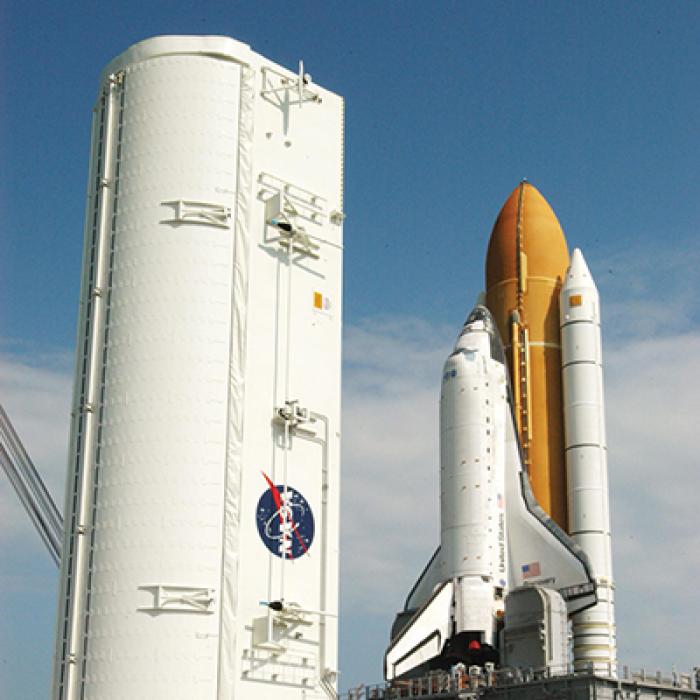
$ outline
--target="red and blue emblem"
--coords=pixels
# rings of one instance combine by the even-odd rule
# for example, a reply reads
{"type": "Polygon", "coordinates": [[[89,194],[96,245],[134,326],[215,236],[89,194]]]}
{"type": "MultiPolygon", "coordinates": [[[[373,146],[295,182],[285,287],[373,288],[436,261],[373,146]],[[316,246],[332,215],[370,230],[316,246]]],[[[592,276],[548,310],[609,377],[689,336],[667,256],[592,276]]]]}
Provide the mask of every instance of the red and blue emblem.
{"type": "Polygon", "coordinates": [[[269,487],[260,497],[256,511],[257,528],[262,541],[271,553],[283,559],[296,559],[308,553],[314,538],[314,516],[308,503],[300,492],[288,485],[275,485],[263,471],[263,475],[269,487]]]}

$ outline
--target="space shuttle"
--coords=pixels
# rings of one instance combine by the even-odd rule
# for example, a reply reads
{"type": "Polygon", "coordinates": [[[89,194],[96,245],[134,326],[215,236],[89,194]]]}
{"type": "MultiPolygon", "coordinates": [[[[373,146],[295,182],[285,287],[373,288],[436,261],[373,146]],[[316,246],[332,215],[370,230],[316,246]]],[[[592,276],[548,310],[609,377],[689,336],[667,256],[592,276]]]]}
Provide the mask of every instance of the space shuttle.
{"type": "Polygon", "coordinates": [[[462,662],[468,664],[501,663],[507,594],[527,586],[555,591],[563,600],[574,631],[573,657],[583,664],[614,662],[614,633],[601,370],[599,301],[595,285],[579,249],[570,258],[559,222],[543,196],[524,180],[506,201],[494,225],[486,260],[486,293],[470,313],[442,370],[440,402],[440,544],[407,596],[403,610],[397,614],[384,660],[385,679],[407,678],[462,662]]]}

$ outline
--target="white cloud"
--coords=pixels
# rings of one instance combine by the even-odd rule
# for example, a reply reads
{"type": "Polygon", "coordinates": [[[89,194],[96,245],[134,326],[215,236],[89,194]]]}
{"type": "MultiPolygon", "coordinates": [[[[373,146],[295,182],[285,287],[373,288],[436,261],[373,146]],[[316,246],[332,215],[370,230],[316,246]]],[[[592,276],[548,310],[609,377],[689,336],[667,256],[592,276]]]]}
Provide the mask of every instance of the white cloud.
{"type": "Polygon", "coordinates": [[[700,250],[693,240],[670,246],[665,240],[655,248],[648,245],[591,262],[591,269],[599,284],[602,300],[612,526],[617,605],[619,656],[625,663],[689,667],[699,663],[694,651],[700,648],[700,629],[690,611],[700,610],[700,554],[695,537],[700,527],[700,461],[697,456],[697,426],[700,419],[700,315],[698,309],[700,250]]]}
{"type": "Polygon", "coordinates": [[[700,333],[696,331],[659,339],[654,338],[613,346],[607,354],[607,412],[614,562],[617,585],[617,604],[619,655],[626,662],[649,665],[662,663],[668,668],[674,663],[686,668],[699,662],[693,653],[700,647],[700,633],[695,616],[687,613],[700,610],[700,551],[697,546],[697,533],[700,529],[700,478],[700,461],[697,456],[697,428],[700,412],[697,396],[700,389],[700,333]]]}
{"type": "Polygon", "coordinates": [[[344,340],[342,532],[343,591],[346,605],[393,618],[415,578],[417,562],[425,563],[437,544],[438,528],[438,404],[441,369],[451,343],[449,329],[434,327],[420,319],[392,319],[376,318],[346,329],[344,340]]]}
{"type": "Polygon", "coordinates": [[[700,326],[700,315],[696,297],[700,289],[696,272],[700,264],[700,250],[695,241],[678,242],[676,246],[670,246],[663,240],[663,247],[646,245],[635,251],[626,250],[601,258],[592,257],[589,263],[601,293],[604,330],[604,340],[622,344],[641,338],[651,339],[662,334],[677,334],[700,326]]]}
{"type": "MultiPolygon", "coordinates": [[[[41,689],[46,693],[49,686],[55,621],[57,576],[57,569],[23,509],[4,474],[0,474],[0,590],[6,609],[0,629],[0,647],[3,651],[3,667],[0,671],[0,686],[31,694],[41,689]],[[26,676],[31,672],[31,682],[26,676]]],[[[10,352],[9,343],[0,341],[0,400],[26,449],[58,505],[62,511],[68,435],[71,388],[70,357],[65,353],[37,352],[36,348],[14,344],[15,353],[10,352]]]]}

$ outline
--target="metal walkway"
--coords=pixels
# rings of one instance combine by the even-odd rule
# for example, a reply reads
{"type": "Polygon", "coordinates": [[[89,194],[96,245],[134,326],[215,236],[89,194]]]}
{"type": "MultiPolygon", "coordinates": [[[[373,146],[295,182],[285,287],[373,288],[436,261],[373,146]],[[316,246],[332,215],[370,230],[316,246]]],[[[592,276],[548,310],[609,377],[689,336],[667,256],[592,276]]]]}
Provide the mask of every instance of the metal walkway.
{"type": "Polygon", "coordinates": [[[502,669],[485,671],[479,667],[473,667],[463,674],[456,673],[434,672],[419,678],[356,688],[340,696],[340,700],[394,700],[414,698],[424,700],[650,700],[700,700],[700,673],[697,668],[691,673],[663,673],[632,672],[624,665],[621,677],[597,675],[589,672],[572,672],[569,668],[557,673],[550,669],[540,670],[502,669]]]}

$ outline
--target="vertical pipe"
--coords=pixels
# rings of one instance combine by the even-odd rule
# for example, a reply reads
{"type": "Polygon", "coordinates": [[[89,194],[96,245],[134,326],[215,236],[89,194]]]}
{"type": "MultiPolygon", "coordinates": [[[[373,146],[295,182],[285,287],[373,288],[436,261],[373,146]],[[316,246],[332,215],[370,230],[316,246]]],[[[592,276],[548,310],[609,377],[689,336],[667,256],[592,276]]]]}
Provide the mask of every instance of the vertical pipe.
{"type": "Polygon", "coordinates": [[[84,613],[86,593],[86,581],[89,559],[89,515],[92,505],[92,488],[95,452],[97,443],[99,391],[102,361],[102,346],[106,300],[105,294],[109,264],[110,215],[112,207],[114,179],[113,181],[115,107],[121,87],[115,75],[110,77],[102,95],[103,110],[102,129],[98,136],[102,153],[102,164],[94,183],[97,200],[95,246],[91,253],[94,270],[93,282],[82,291],[89,296],[88,311],[83,319],[85,339],[84,358],[86,365],[83,388],[76,396],[81,404],[73,407],[83,428],[81,444],[77,444],[77,435],[73,436],[74,459],[76,463],[76,479],[66,497],[71,503],[71,521],[67,523],[70,546],[63,565],[62,576],[67,581],[64,593],[67,597],[66,603],[63,641],[55,680],[54,695],[59,700],[73,700],[79,697],[80,680],[78,676],[79,662],[84,632],[84,613]]]}
{"type": "MultiPolygon", "coordinates": [[[[323,422],[324,430],[323,438],[309,437],[310,441],[320,445],[322,449],[322,473],[321,496],[322,505],[321,514],[321,560],[320,564],[321,576],[320,596],[319,601],[321,611],[328,612],[327,569],[327,564],[329,560],[328,513],[328,496],[330,487],[329,480],[329,460],[328,456],[330,435],[328,417],[320,413],[310,412],[311,420],[323,422]]],[[[326,615],[319,615],[319,661],[318,666],[319,682],[323,684],[325,680],[328,637],[326,615]]]]}

